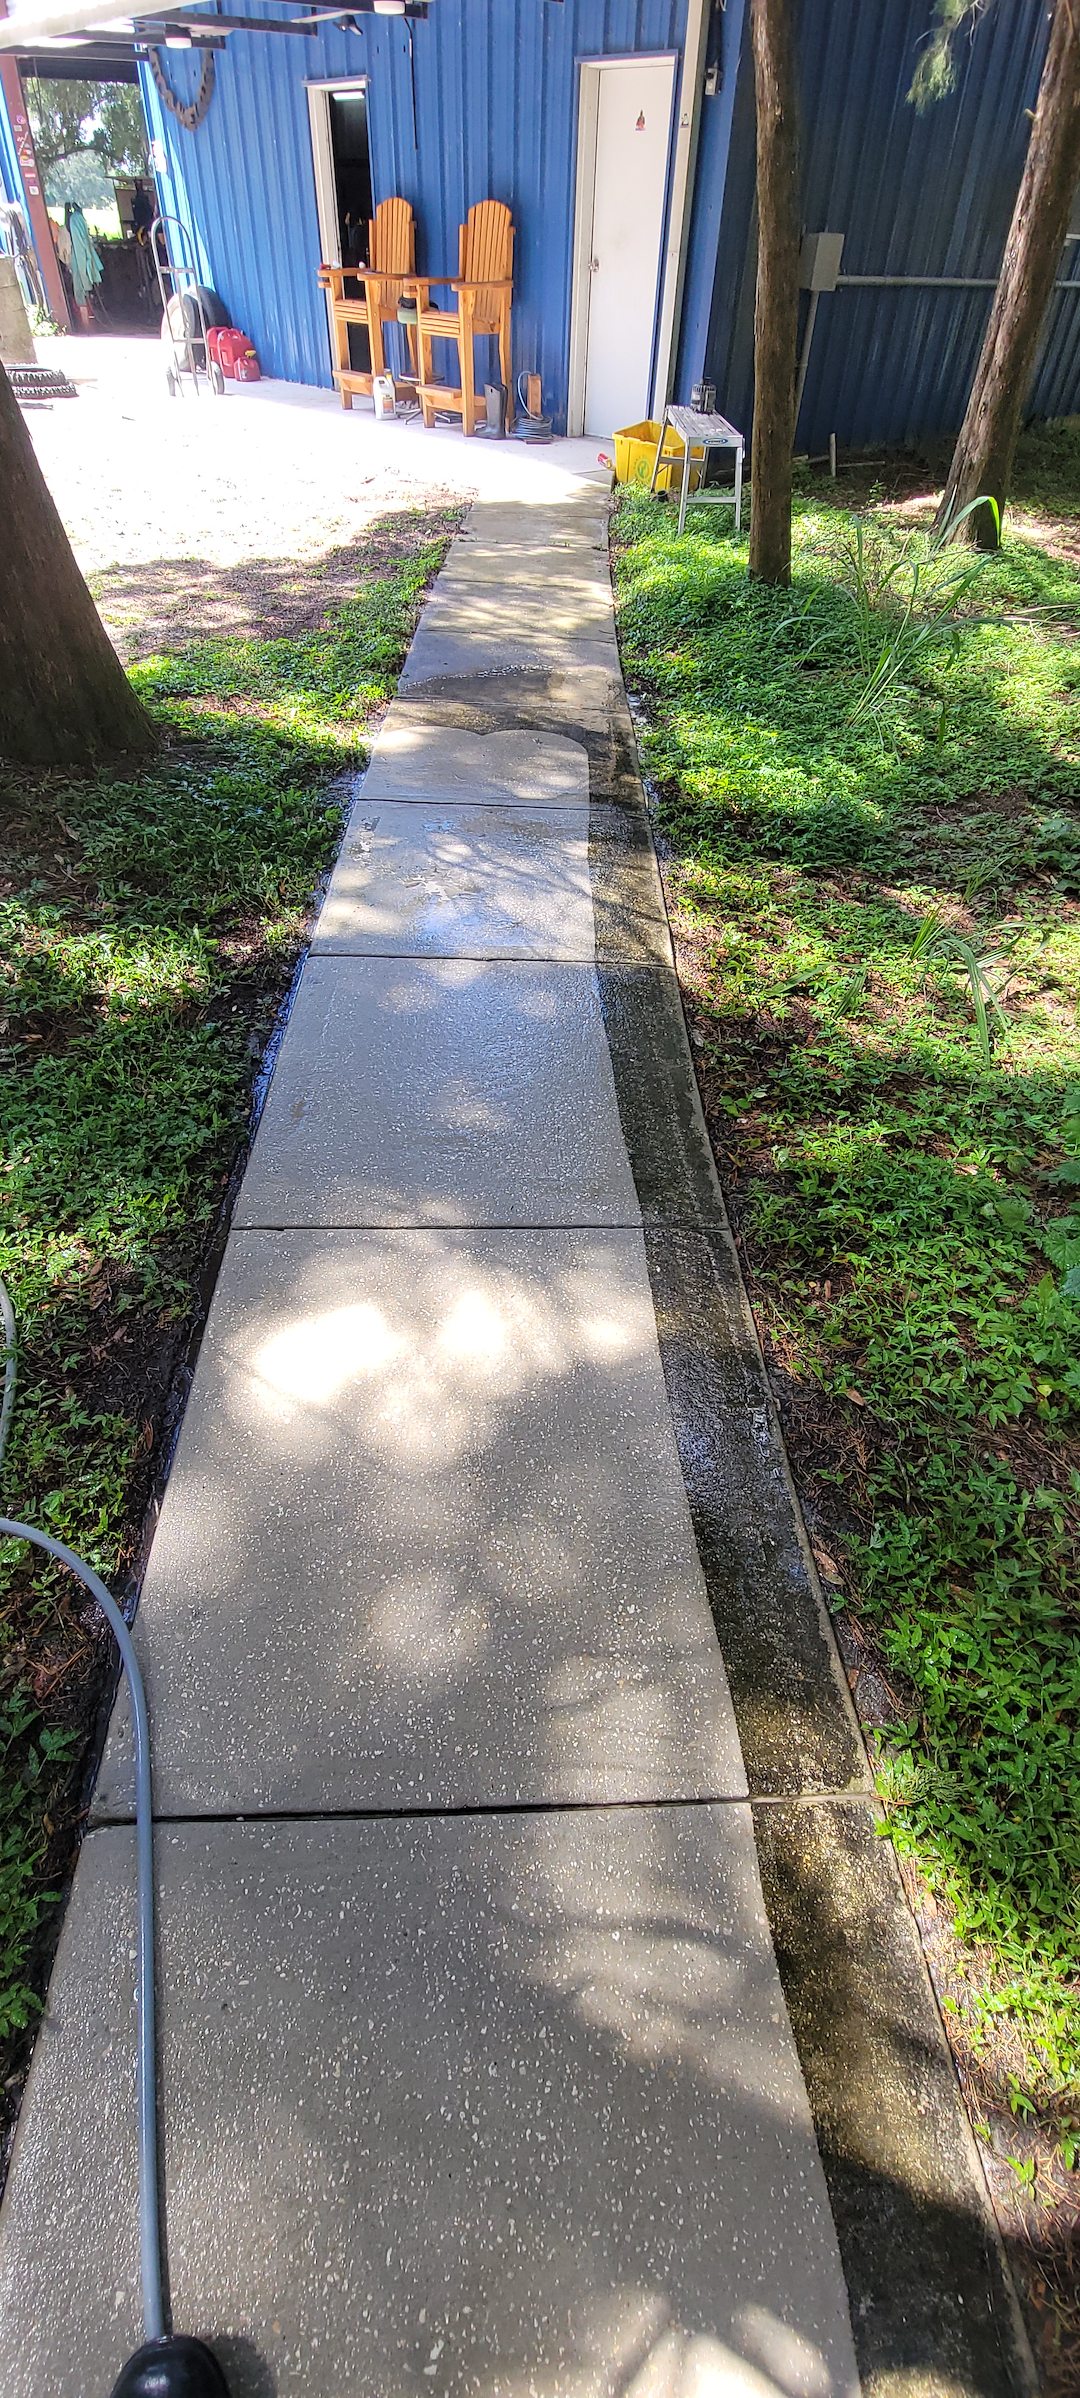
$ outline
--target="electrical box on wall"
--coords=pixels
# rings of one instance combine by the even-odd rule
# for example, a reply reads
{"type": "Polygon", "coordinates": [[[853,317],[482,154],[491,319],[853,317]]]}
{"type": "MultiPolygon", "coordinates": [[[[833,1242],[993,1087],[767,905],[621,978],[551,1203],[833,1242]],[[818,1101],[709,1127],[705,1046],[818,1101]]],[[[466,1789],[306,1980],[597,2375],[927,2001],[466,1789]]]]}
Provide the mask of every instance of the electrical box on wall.
{"type": "Polygon", "coordinates": [[[812,292],[831,291],[835,289],[840,274],[844,237],[842,233],[823,231],[803,234],[800,256],[799,280],[801,288],[812,292]]]}

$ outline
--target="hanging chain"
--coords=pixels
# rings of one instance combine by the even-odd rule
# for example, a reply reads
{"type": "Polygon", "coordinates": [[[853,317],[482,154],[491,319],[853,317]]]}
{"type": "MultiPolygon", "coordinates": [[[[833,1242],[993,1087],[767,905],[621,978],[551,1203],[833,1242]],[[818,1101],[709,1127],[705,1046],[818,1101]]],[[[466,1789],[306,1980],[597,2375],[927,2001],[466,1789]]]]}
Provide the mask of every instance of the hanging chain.
{"type": "Polygon", "coordinates": [[[170,112],[186,130],[195,131],[207,114],[215,87],[216,64],[214,52],[209,49],[203,52],[199,88],[193,100],[187,103],[181,101],[169,86],[158,49],[151,48],[148,55],[152,76],[161,99],[170,112]]]}

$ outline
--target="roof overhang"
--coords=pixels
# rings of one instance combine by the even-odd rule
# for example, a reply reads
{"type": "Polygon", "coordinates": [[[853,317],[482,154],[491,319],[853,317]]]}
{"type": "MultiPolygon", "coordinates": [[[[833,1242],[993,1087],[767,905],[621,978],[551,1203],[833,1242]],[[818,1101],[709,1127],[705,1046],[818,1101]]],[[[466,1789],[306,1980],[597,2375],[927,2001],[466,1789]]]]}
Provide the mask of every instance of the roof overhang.
{"type": "MultiPolygon", "coordinates": [[[[323,23],[351,31],[356,19],[377,14],[375,0],[352,0],[352,6],[335,5],[333,0],[297,0],[295,11],[259,17],[182,4],[107,18],[102,14],[103,0],[34,0],[5,15],[0,0],[0,51],[32,54],[67,52],[76,56],[84,46],[98,53],[116,43],[139,50],[175,43],[197,47],[222,47],[232,32],[313,37],[323,23]]],[[[402,15],[413,20],[426,18],[429,0],[407,0],[402,15]]]]}
{"type": "MultiPolygon", "coordinates": [[[[0,51],[31,53],[68,52],[74,55],[85,49],[99,55],[122,46],[130,57],[132,44],[139,38],[136,28],[141,21],[129,16],[105,17],[100,0],[60,0],[39,0],[39,4],[16,9],[13,13],[0,17],[0,51]]],[[[164,10],[155,21],[159,40],[164,40],[164,10]]],[[[205,20],[206,33],[212,36],[215,29],[209,16],[205,20]]],[[[192,41],[199,39],[198,32],[192,31],[192,41]]],[[[200,13],[181,10],[180,15],[200,13]]]]}

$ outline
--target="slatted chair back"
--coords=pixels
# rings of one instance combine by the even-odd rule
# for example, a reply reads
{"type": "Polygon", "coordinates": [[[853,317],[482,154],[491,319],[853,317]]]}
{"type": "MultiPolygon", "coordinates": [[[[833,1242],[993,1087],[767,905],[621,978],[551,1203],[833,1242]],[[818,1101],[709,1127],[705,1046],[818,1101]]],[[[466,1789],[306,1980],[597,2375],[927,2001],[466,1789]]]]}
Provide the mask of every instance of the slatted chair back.
{"type": "Polygon", "coordinates": [[[477,334],[498,332],[507,312],[507,295],[493,288],[484,288],[487,278],[504,281],[512,278],[514,230],[510,209],[505,203],[485,199],[469,208],[467,223],[459,228],[459,279],[482,287],[475,292],[473,306],[473,329],[477,334]]]}
{"type": "MultiPolygon", "coordinates": [[[[369,267],[380,275],[408,277],[415,271],[415,219],[411,204],[398,195],[381,201],[369,226],[369,267]]],[[[379,294],[380,313],[385,320],[396,316],[404,285],[404,281],[382,284],[379,294]]]]}

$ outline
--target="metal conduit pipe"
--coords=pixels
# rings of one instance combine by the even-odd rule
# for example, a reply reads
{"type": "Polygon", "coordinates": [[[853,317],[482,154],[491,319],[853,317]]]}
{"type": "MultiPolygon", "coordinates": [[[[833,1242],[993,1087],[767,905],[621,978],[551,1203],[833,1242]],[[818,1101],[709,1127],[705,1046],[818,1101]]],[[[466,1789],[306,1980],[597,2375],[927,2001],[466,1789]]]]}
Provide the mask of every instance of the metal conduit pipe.
{"type": "MultiPolygon", "coordinates": [[[[997,278],[926,276],[840,275],[834,288],[857,288],[861,287],[890,288],[997,289],[997,278]]],[[[1080,290],[1080,280],[1062,280],[1054,283],[1053,290],[1080,290]]]]}
{"type": "MultiPolygon", "coordinates": [[[[845,236],[827,232],[804,233],[800,261],[800,282],[808,294],[809,304],[798,358],[795,395],[795,419],[797,424],[805,387],[814,332],[821,293],[847,289],[886,289],[995,291],[998,278],[937,275],[845,274],[839,270],[845,236]]],[[[1054,292],[1080,292],[1080,277],[1061,277],[1053,286],[1054,292]]],[[[1066,236],[1066,247],[1080,240],[1080,231],[1066,236]]]]}

